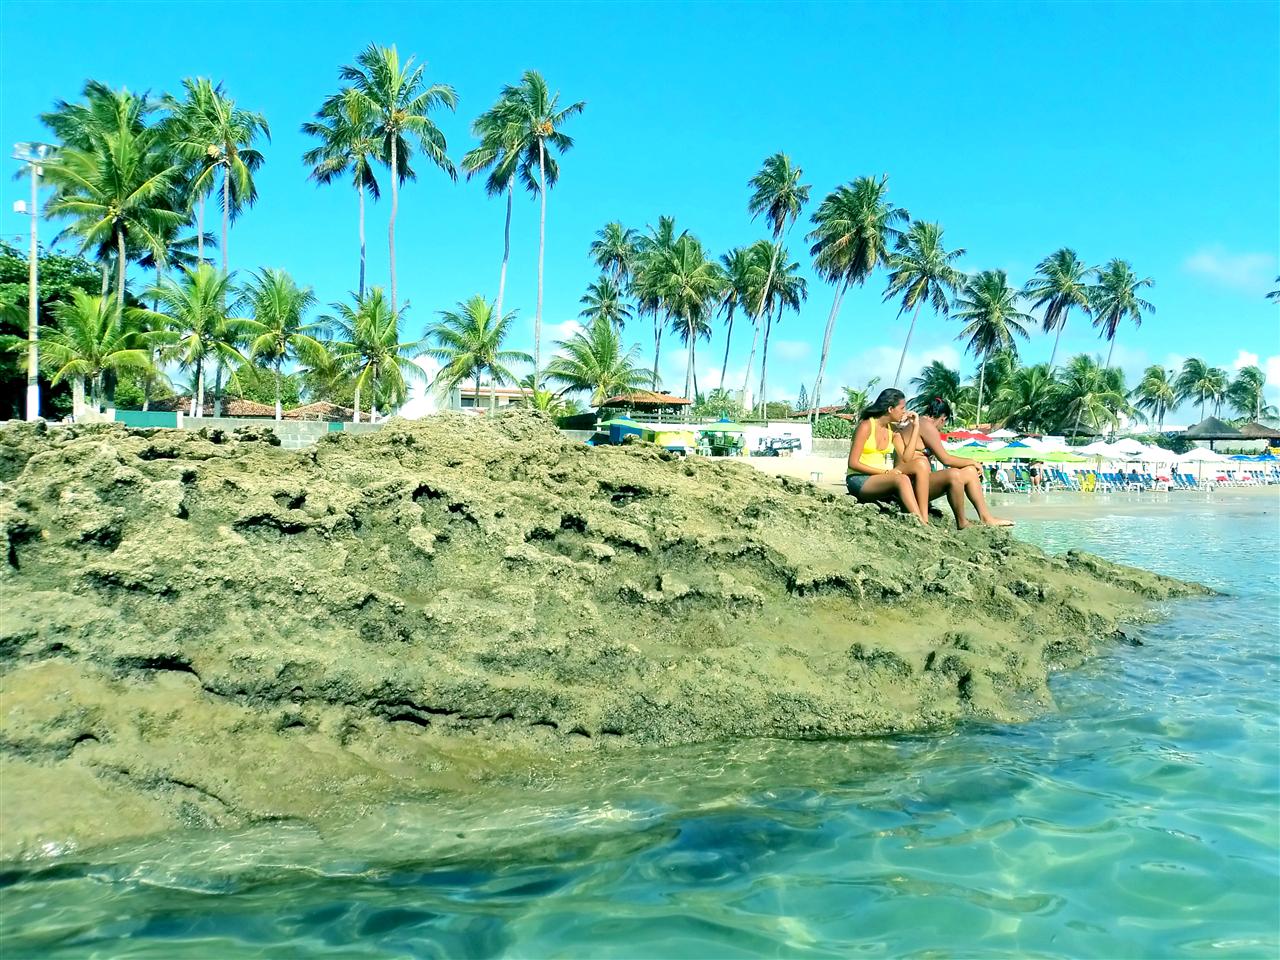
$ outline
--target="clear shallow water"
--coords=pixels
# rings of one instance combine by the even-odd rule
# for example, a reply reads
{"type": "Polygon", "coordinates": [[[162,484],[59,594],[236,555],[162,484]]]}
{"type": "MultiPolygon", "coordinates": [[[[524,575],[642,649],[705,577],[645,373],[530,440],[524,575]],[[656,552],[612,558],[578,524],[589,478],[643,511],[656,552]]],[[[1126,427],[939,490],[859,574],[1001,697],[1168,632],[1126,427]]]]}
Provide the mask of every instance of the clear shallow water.
{"type": "Polygon", "coordinates": [[[231,834],[175,836],[9,875],[0,894],[0,953],[5,957],[709,957],[714,956],[1273,957],[1280,953],[1280,532],[1276,498],[1230,504],[1187,503],[1175,512],[1020,523],[1019,535],[1057,552],[1073,546],[1211,584],[1230,596],[1168,604],[1166,621],[1137,631],[1146,646],[1119,648],[1054,682],[1058,712],[1020,727],[961,728],[944,735],[841,743],[756,743],[620,758],[571,773],[566,781],[447,807],[399,807],[326,833],[283,824],[231,834]]]}

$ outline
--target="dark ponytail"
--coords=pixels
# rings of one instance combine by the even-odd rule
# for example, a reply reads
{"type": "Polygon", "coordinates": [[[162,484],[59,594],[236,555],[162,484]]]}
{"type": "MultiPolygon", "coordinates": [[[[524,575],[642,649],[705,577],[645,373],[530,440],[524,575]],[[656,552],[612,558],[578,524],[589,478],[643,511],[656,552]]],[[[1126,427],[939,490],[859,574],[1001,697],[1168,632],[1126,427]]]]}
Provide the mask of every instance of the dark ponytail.
{"type": "Polygon", "coordinates": [[[928,417],[945,420],[949,420],[953,414],[952,408],[949,402],[939,397],[934,397],[927,403],[923,409],[924,415],[928,417]]]}
{"type": "Polygon", "coordinates": [[[895,388],[887,388],[880,393],[874,402],[862,411],[859,419],[864,420],[882,416],[905,399],[905,395],[902,391],[895,388]]]}

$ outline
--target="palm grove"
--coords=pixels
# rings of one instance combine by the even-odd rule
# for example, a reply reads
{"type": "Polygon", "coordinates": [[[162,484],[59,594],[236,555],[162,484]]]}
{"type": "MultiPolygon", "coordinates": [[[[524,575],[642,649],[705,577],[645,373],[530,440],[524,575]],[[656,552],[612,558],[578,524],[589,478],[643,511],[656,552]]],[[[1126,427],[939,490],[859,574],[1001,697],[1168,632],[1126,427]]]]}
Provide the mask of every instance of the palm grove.
{"type": "MultiPolygon", "coordinates": [[[[238,105],[223,86],[202,78],[184,80],[180,96],[142,97],[90,80],[77,102],[59,102],[42,119],[58,141],[42,172],[53,192],[43,211],[79,246],[79,256],[41,256],[39,369],[53,387],[70,385],[73,412],[100,407],[121,389],[145,409],[158,397],[183,393],[191,416],[220,412],[227,397],[250,397],[282,407],[306,397],[350,407],[355,420],[397,408],[424,373],[414,359],[427,354],[441,363],[438,387],[467,389],[480,407],[484,386],[520,384],[529,403],[553,413],[643,387],[658,390],[663,343],[683,349],[684,395],[698,398],[697,412],[792,413],[767,403],[770,339],[812,292],[787,244],[811,199],[802,171],[782,152],[768,158],[750,182],[747,209],[766,229],[764,237],[717,255],[668,215],[642,231],[608,222],[590,243],[588,254],[600,273],[581,298],[583,329],[541,356],[547,205],[572,140],[566,130],[586,104],[562,101],[537,71],[527,71],[470,124],[475,143],[455,166],[434,116],[459,104],[452,86],[428,82],[425,65],[373,44],[338,71],[339,86],[301,128],[314,144],[303,158],[315,183],[350,188],[357,214],[352,293],[322,309],[311,290],[280,269],[231,270],[233,224],[252,206],[270,132],[266,117],[238,105]],[[398,291],[396,249],[399,191],[422,174],[458,179],[459,170],[505,206],[502,253],[493,300],[479,293],[444,310],[415,337],[398,291]],[[539,227],[532,355],[504,347],[518,319],[505,300],[517,187],[537,200],[539,227]],[[389,194],[387,287],[368,283],[366,211],[389,194]],[[716,390],[703,391],[697,381],[699,344],[710,345],[718,319],[725,337],[716,390]],[[740,391],[726,382],[733,338],[750,338],[740,391]],[[622,339],[628,324],[642,324],[654,338],[651,364],[622,339]]],[[[1265,416],[1262,371],[1247,366],[1234,378],[1193,358],[1178,372],[1152,366],[1131,392],[1109,359],[1119,332],[1155,312],[1142,293],[1153,284],[1120,258],[1094,268],[1065,247],[1042,260],[1033,279],[1017,289],[999,269],[963,273],[938,224],[915,219],[888,198],[888,177],[859,177],[823,196],[809,216],[808,253],[815,271],[832,289],[816,375],[797,401],[824,433],[847,428],[822,414],[857,407],[869,390],[844,389],[836,404],[822,405],[832,338],[847,291],[883,274],[886,299],[910,319],[895,381],[899,381],[921,310],[955,321],[978,366],[974,382],[935,362],[910,381],[918,400],[943,396],[966,422],[1000,421],[1020,430],[1097,433],[1129,414],[1160,424],[1169,408],[1188,400],[1219,413],[1224,402],[1245,416],[1265,416]],[[1105,364],[1082,354],[1057,365],[1057,342],[1069,321],[1088,319],[1110,346],[1105,364]],[[1021,367],[1018,349],[1036,323],[1055,338],[1050,363],[1021,367]]],[[[5,327],[4,375],[25,364],[26,259],[7,245],[0,253],[0,307],[5,327]]]]}

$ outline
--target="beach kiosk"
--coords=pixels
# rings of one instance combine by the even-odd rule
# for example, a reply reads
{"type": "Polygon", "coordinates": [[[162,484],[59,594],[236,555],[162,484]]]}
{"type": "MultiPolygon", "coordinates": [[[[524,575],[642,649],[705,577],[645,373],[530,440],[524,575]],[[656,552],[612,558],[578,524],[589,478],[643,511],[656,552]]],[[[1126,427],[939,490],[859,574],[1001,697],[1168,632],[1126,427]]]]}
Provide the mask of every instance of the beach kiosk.
{"type": "Polygon", "coordinates": [[[741,456],[745,454],[745,427],[722,417],[720,420],[703,428],[700,432],[704,448],[710,456],[716,457],[731,456],[741,456]]]}

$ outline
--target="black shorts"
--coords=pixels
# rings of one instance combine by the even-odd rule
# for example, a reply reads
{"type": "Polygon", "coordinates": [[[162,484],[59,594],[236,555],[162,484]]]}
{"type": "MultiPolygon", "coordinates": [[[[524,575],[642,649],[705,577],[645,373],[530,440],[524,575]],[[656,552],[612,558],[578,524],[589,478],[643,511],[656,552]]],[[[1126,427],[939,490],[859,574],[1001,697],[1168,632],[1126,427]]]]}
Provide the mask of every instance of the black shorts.
{"type": "Polygon", "coordinates": [[[849,493],[857,497],[866,481],[870,479],[870,475],[853,473],[846,476],[846,486],[849,493]]]}

